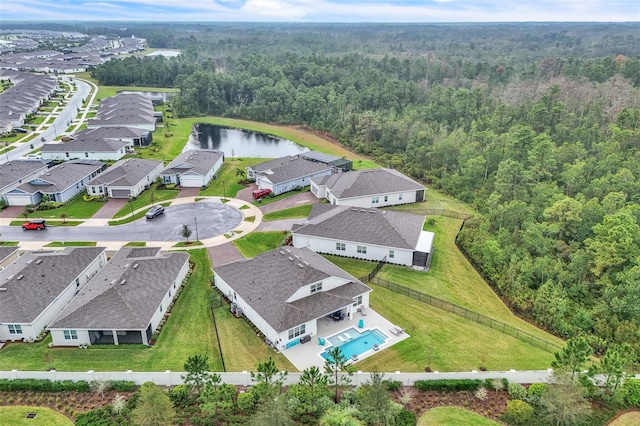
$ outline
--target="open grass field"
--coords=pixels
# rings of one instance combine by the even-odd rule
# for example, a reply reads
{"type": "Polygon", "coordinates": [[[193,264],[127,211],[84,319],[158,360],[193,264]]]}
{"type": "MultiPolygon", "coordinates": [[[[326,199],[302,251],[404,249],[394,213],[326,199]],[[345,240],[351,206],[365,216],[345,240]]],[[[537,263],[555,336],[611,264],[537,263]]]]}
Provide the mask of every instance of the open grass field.
{"type": "Polygon", "coordinates": [[[437,407],[429,410],[419,418],[417,426],[497,426],[501,424],[468,410],[458,407],[437,407]]]}
{"type": "Polygon", "coordinates": [[[429,272],[416,271],[406,267],[389,265],[383,267],[377,276],[439,298],[443,299],[471,310],[501,321],[560,346],[564,345],[562,340],[536,327],[514,315],[477,272],[455,245],[455,237],[463,221],[442,216],[436,216],[434,226],[427,225],[425,229],[435,232],[434,245],[434,252],[429,272]]]}
{"type": "Polygon", "coordinates": [[[283,233],[278,231],[269,231],[265,232],[253,232],[243,237],[233,241],[233,243],[240,252],[245,258],[251,258],[261,253],[278,247],[282,244],[284,237],[283,233]]]}
{"type": "Polygon", "coordinates": [[[224,196],[234,198],[237,192],[246,186],[238,183],[242,178],[237,171],[246,171],[246,167],[252,166],[259,163],[266,161],[266,159],[260,158],[230,158],[226,157],[223,166],[218,170],[216,179],[212,181],[209,186],[201,190],[199,195],[206,196],[224,196]]]}
{"type": "Polygon", "coordinates": [[[7,426],[72,426],[74,423],[62,414],[48,408],[40,407],[18,406],[0,406],[0,425],[7,426]],[[29,419],[24,417],[29,413],[37,413],[34,418],[29,419]]]}
{"type": "Polygon", "coordinates": [[[632,411],[630,412],[624,413],[608,424],[608,426],[635,426],[640,425],[640,411],[632,411]]]}
{"type": "Polygon", "coordinates": [[[286,219],[297,218],[306,218],[309,214],[313,205],[311,204],[307,204],[290,208],[269,213],[263,215],[263,221],[269,221],[286,219]]]}

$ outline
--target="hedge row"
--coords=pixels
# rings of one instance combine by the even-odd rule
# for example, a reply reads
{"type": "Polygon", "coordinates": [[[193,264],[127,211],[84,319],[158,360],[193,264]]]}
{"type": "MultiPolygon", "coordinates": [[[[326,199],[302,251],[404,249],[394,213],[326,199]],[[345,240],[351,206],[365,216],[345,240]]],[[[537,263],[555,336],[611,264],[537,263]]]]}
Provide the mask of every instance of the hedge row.
{"type": "MultiPolygon", "coordinates": [[[[82,392],[91,392],[91,383],[84,381],[73,381],[69,380],[57,381],[34,379],[18,379],[14,380],[2,379],[0,382],[0,391],[20,391],[43,392],[61,392],[65,391],[82,392]]],[[[133,381],[110,381],[108,389],[120,392],[131,392],[135,391],[137,387],[133,381]]]]}
{"type": "Polygon", "coordinates": [[[417,380],[414,384],[415,389],[423,391],[431,390],[440,391],[475,391],[481,386],[486,386],[489,384],[483,380],[473,379],[452,379],[450,380],[417,380]]]}

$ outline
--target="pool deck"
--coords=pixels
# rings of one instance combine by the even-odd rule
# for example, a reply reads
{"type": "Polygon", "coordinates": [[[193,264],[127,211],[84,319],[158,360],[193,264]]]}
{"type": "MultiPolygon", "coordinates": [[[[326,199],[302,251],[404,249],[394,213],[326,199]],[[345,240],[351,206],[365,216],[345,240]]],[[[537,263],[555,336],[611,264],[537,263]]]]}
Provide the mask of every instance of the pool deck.
{"type": "Polygon", "coordinates": [[[385,343],[381,344],[378,351],[370,350],[360,355],[358,361],[374,355],[384,350],[398,342],[410,337],[406,331],[396,334],[394,327],[397,326],[370,308],[368,308],[365,316],[358,312],[354,314],[352,320],[347,319],[340,321],[335,321],[329,318],[325,317],[318,319],[318,334],[313,336],[310,342],[303,344],[299,344],[282,352],[293,365],[300,371],[313,366],[323,367],[325,362],[320,353],[332,346],[327,338],[353,327],[357,329],[361,332],[370,329],[376,328],[385,334],[388,338],[385,343]],[[326,339],[325,345],[321,346],[318,342],[318,337],[326,339]],[[358,323],[361,318],[364,322],[364,328],[358,329],[358,323]]]}

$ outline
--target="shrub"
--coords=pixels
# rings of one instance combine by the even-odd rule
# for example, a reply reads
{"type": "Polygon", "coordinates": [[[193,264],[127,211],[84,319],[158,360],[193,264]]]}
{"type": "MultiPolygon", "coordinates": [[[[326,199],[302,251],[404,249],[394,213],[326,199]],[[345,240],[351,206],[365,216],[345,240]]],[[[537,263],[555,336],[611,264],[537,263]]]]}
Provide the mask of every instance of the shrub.
{"type": "Polygon", "coordinates": [[[510,400],[507,404],[507,408],[503,416],[504,420],[510,423],[521,424],[526,422],[532,417],[533,413],[533,407],[521,400],[510,400]]]}
{"type": "Polygon", "coordinates": [[[247,414],[251,414],[255,412],[256,406],[256,400],[255,395],[251,392],[247,392],[238,394],[237,399],[237,404],[239,409],[243,412],[247,414]]]}
{"type": "Polygon", "coordinates": [[[640,379],[629,378],[625,380],[623,388],[624,392],[624,398],[625,402],[631,406],[640,407],[640,379]]]}
{"type": "Polygon", "coordinates": [[[38,206],[38,210],[50,210],[59,208],[67,204],[64,202],[46,201],[42,201],[38,206]]]}
{"type": "Polygon", "coordinates": [[[509,395],[512,400],[525,400],[527,396],[527,392],[525,388],[521,385],[517,383],[509,383],[508,387],[507,385],[507,390],[509,395]]]}
{"type": "Polygon", "coordinates": [[[429,390],[444,391],[474,391],[484,384],[484,380],[468,379],[455,379],[453,380],[417,380],[414,384],[415,389],[423,391],[429,390]]]}
{"type": "Polygon", "coordinates": [[[387,390],[391,391],[391,392],[400,390],[402,387],[402,382],[400,381],[384,380],[383,383],[384,383],[387,390]]]}
{"type": "Polygon", "coordinates": [[[88,382],[84,381],[79,381],[75,382],[70,380],[58,381],[31,379],[18,379],[14,380],[2,379],[0,382],[0,391],[20,391],[43,392],[61,392],[65,391],[86,392],[90,392],[90,386],[88,382]]]}
{"type": "Polygon", "coordinates": [[[191,400],[189,390],[187,386],[182,384],[174,387],[175,388],[170,389],[168,395],[173,404],[177,408],[181,408],[185,407],[189,404],[191,400]]]}
{"type": "Polygon", "coordinates": [[[548,391],[548,385],[545,383],[532,383],[527,390],[527,396],[526,401],[530,404],[536,406],[539,404],[540,400],[544,394],[548,391]]]}
{"type": "Polygon", "coordinates": [[[486,387],[482,386],[480,386],[475,392],[474,396],[478,399],[483,401],[487,399],[488,395],[488,392],[486,387]]]}
{"type": "Polygon", "coordinates": [[[111,387],[114,391],[123,392],[133,392],[135,391],[137,386],[136,386],[135,382],[131,381],[112,381],[111,383],[111,387]]]}
{"type": "Polygon", "coordinates": [[[402,409],[404,410],[399,411],[395,418],[395,426],[415,426],[417,422],[416,414],[410,411],[402,409]]]}

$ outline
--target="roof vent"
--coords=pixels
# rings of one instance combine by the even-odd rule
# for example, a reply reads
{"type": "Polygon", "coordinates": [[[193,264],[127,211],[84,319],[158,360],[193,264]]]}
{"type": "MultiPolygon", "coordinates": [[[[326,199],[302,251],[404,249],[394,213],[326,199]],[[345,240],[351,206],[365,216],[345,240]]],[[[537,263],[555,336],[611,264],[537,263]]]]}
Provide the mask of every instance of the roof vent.
{"type": "Polygon", "coordinates": [[[139,265],[138,263],[135,263],[133,266],[134,269],[137,269],[139,265]]]}
{"type": "Polygon", "coordinates": [[[17,280],[21,280],[24,276],[25,275],[21,274],[17,276],[16,279],[17,280]]]}
{"type": "Polygon", "coordinates": [[[307,266],[311,265],[308,263],[310,262],[305,261],[303,261],[303,264],[307,266]]]}
{"type": "Polygon", "coordinates": [[[305,265],[301,263],[298,263],[297,266],[302,269],[304,269],[305,265]]]}
{"type": "Polygon", "coordinates": [[[117,281],[117,279],[113,279],[111,282],[111,284],[115,284],[117,281]]]}
{"type": "Polygon", "coordinates": [[[123,285],[128,281],[125,279],[124,279],[120,281],[120,284],[123,285]]]}
{"type": "Polygon", "coordinates": [[[8,291],[8,288],[4,287],[2,287],[1,289],[0,287],[0,291],[5,292],[3,291],[8,291]]]}
{"type": "Polygon", "coordinates": [[[127,268],[130,266],[129,262],[128,264],[127,262],[124,267],[127,268]]]}
{"type": "Polygon", "coordinates": [[[288,259],[293,262],[295,260],[294,257],[290,256],[289,255],[288,259]]]}
{"type": "Polygon", "coordinates": [[[42,259],[37,259],[36,262],[36,264],[38,264],[42,263],[42,259]]]}
{"type": "Polygon", "coordinates": [[[34,260],[32,259],[30,259],[25,263],[29,264],[34,260]]]}
{"type": "Polygon", "coordinates": [[[287,253],[283,250],[281,250],[278,252],[282,255],[285,255],[287,253]]]}

